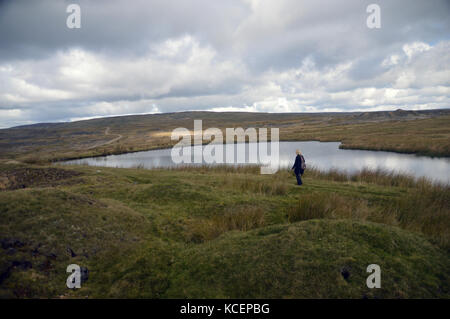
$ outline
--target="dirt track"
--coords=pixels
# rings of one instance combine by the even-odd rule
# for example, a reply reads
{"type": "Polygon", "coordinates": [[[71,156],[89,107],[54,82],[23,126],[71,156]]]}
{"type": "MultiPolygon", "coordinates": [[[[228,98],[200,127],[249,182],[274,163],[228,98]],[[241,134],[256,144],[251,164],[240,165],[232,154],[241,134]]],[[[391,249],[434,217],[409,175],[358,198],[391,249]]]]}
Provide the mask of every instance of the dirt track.
{"type": "MultiPolygon", "coordinates": [[[[115,142],[121,139],[123,136],[119,134],[116,135],[118,136],[108,141],[104,142],[97,143],[90,147],[86,148],[87,150],[96,148],[102,146],[110,144],[115,142]]],[[[105,135],[110,135],[109,131],[110,129],[108,126],[105,131],[105,135]]]]}

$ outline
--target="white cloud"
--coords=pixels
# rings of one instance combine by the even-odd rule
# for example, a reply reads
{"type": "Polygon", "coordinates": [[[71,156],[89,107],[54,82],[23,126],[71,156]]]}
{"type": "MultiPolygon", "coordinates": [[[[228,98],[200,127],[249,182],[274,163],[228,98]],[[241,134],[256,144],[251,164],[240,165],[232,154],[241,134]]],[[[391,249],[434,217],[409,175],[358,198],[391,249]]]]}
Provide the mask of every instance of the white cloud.
{"type": "MultiPolygon", "coordinates": [[[[41,18],[43,29],[48,33],[41,36],[40,29],[30,31],[31,22],[26,19],[10,18],[0,21],[0,36],[6,45],[0,48],[0,125],[5,126],[34,121],[57,121],[125,114],[196,110],[212,110],[280,112],[302,112],[429,108],[441,108],[450,106],[450,44],[444,31],[448,22],[440,1],[432,9],[416,1],[386,3],[382,8],[383,28],[373,31],[365,26],[366,13],[364,3],[357,1],[339,2],[323,0],[311,1],[286,0],[278,1],[256,0],[233,1],[212,5],[205,0],[200,7],[188,2],[181,2],[176,6],[169,6],[163,1],[137,1],[134,7],[120,0],[112,1],[103,6],[88,0],[82,0],[82,7],[89,16],[79,33],[52,28],[59,7],[52,7],[38,14],[49,14],[48,19],[41,18]],[[14,57],[15,51],[22,53],[22,47],[31,48],[22,56],[14,57]],[[10,37],[4,30],[10,25],[16,26],[10,37]],[[441,21],[429,30],[429,21],[441,21]],[[30,38],[29,34],[35,35],[40,41],[30,38]],[[37,57],[41,49],[46,52],[37,57]],[[20,20],[24,25],[13,24],[20,20]]],[[[18,1],[22,4],[15,9],[14,15],[26,14],[27,3],[18,1]]]]}
{"type": "Polygon", "coordinates": [[[409,43],[404,45],[402,49],[408,58],[409,61],[414,55],[419,54],[423,52],[427,51],[431,49],[431,46],[425,43],[421,42],[412,42],[414,43],[409,43]]]}
{"type": "Polygon", "coordinates": [[[102,55],[78,49],[59,52],[45,61],[21,61],[16,64],[0,66],[0,77],[4,85],[0,95],[0,105],[9,110],[2,113],[3,119],[15,121],[39,114],[34,110],[45,104],[54,105],[54,109],[61,109],[59,103],[63,103],[65,112],[69,120],[124,114],[144,114],[178,110],[248,111],[267,112],[302,112],[393,109],[400,108],[410,109],[415,108],[419,109],[448,107],[450,102],[449,71],[449,42],[443,42],[431,47],[405,43],[403,56],[393,52],[388,58],[396,55],[395,63],[385,64],[380,74],[369,80],[361,81],[352,79],[351,74],[354,63],[349,61],[320,69],[311,56],[306,57],[299,67],[284,71],[270,70],[254,77],[240,60],[221,60],[212,47],[202,46],[192,35],[176,39],[170,39],[152,47],[146,54],[134,60],[119,57],[112,59],[102,55]]]}

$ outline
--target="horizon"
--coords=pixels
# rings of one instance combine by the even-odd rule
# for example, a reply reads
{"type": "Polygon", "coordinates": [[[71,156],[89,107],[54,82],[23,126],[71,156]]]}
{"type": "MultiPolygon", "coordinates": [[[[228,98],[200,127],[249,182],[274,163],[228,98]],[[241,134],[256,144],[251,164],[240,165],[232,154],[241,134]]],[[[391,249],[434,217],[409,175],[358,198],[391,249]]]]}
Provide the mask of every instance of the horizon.
{"type": "Polygon", "coordinates": [[[221,111],[199,110],[189,110],[169,112],[149,113],[124,114],[116,115],[109,115],[79,119],[73,119],[65,121],[45,122],[38,122],[18,125],[14,126],[6,127],[0,127],[0,130],[29,126],[45,124],[65,124],[93,120],[100,119],[104,119],[122,117],[142,116],[151,115],[159,115],[179,113],[194,113],[198,112],[215,113],[239,113],[262,114],[305,114],[329,114],[360,113],[371,113],[394,112],[400,111],[415,112],[424,112],[441,111],[450,110],[450,108],[432,109],[427,109],[423,110],[413,109],[407,110],[399,108],[394,110],[361,111],[337,111],[331,112],[327,111],[311,112],[268,112],[236,111],[221,111]]]}
{"type": "Polygon", "coordinates": [[[372,1],[348,1],[342,3],[326,0],[315,2],[286,0],[282,1],[237,0],[213,5],[207,1],[187,2],[134,1],[132,7],[124,0],[105,2],[85,0],[55,2],[50,0],[35,2],[18,0],[0,2],[0,88],[0,128],[6,128],[36,123],[59,122],[137,114],[149,114],[192,111],[223,111],[285,113],[360,112],[376,111],[445,109],[450,107],[450,40],[448,35],[450,4],[444,0],[428,2],[403,0],[377,3],[379,11],[371,11],[372,1]],[[370,20],[373,16],[378,22],[374,25],[370,20]],[[78,12],[73,7],[72,2],[79,8],[78,12]]]}

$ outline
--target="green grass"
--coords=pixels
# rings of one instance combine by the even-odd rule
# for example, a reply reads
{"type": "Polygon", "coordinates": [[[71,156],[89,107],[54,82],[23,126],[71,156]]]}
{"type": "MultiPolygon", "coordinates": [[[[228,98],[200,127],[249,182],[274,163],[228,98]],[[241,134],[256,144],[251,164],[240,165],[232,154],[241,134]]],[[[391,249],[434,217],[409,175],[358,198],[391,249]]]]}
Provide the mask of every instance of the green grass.
{"type": "Polygon", "coordinates": [[[105,168],[81,166],[63,168],[77,173],[48,172],[47,166],[11,165],[2,164],[0,168],[3,189],[0,193],[0,240],[13,237],[23,243],[12,250],[0,248],[0,275],[8,273],[0,284],[0,297],[127,297],[170,298],[174,297],[287,298],[423,298],[449,298],[450,234],[450,194],[448,186],[431,184],[425,180],[416,181],[408,176],[366,171],[350,176],[336,172],[324,173],[309,168],[304,177],[304,186],[296,187],[294,176],[284,171],[271,175],[260,175],[257,167],[205,167],[150,170],[105,168]],[[76,292],[65,288],[66,268],[71,262],[90,268],[89,280],[76,292]],[[372,263],[380,264],[382,271],[382,288],[373,290],[366,288],[366,267],[372,263]],[[24,189],[14,189],[9,182],[16,171],[23,176],[53,176],[50,182],[38,181],[28,183],[24,189]],[[342,268],[350,271],[350,277],[345,280],[341,274],[342,268]],[[20,266],[10,267],[14,262],[21,262],[20,266]],[[28,261],[33,267],[22,267],[28,261]],[[72,257],[68,248],[77,254],[72,257]]]}
{"type": "Polygon", "coordinates": [[[342,298],[385,297],[439,297],[441,289],[449,289],[439,275],[446,273],[445,255],[422,238],[393,228],[380,225],[346,220],[333,221],[319,220],[313,220],[305,222],[277,225],[246,233],[235,232],[224,235],[219,240],[183,251],[179,260],[173,267],[171,284],[166,293],[167,297],[188,298],[229,298],[342,298]],[[367,276],[366,267],[373,263],[379,264],[383,275],[382,279],[383,289],[377,290],[368,289],[364,284],[367,276]],[[349,269],[350,275],[347,280],[340,274],[343,268],[349,269]],[[409,281],[416,277],[418,281],[409,281]]]}

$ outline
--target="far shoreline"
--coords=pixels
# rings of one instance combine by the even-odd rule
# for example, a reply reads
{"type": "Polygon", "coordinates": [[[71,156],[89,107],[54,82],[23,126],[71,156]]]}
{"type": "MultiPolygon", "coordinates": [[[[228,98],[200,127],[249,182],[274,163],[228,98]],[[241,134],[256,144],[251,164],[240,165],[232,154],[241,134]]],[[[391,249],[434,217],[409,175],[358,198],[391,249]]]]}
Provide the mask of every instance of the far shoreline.
{"type": "MultiPolygon", "coordinates": [[[[338,140],[334,141],[332,140],[322,141],[318,139],[316,140],[310,140],[312,139],[304,140],[280,139],[279,142],[309,142],[332,143],[340,143],[338,147],[339,149],[348,150],[358,150],[365,151],[382,152],[386,152],[411,155],[420,156],[431,158],[450,158],[450,156],[443,155],[437,154],[431,154],[423,152],[405,151],[401,151],[393,149],[385,148],[387,149],[371,148],[370,146],[364,147],[354,147],[347,145],[343,144],[343,142],[338,140]]],[[[64,157],[48,161],[52,164],[62,162],[81,159],[92,158],[105,157],[113,155],[121,155],[128,154],[151,151],[164,150],[172,148],[176,144],[166,147],[159,147],[151,148],[153,147],[142,149],[129,151],[107,152],[102,154],[88,155],[84,155],[73,157],[64,157]]],[[[208,141],[201,144],[202,145],[207,145],[211,142],[208,141]]],[[[243,143],[247,144],[250,142],[246,141],[243,143]]],[[[235,144],[239,143],[236,140],[234,143],[235,144]]]]}

